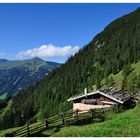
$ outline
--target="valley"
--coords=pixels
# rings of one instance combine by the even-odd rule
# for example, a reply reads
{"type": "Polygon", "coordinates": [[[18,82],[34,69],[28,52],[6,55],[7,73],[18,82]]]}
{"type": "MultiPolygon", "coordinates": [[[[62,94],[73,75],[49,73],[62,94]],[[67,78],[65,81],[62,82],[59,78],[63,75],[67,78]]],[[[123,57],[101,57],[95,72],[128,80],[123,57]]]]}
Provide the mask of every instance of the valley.
{"type": "Polygon", "coordinates": [[[46,75],[54,69],[60,66],[60,64],[53,62],[48,62],[44,61],[39,58],[36,57],[28,60],[14,60],[12,61],[4,59],[0,59],[0,100],[3,100],[9,97],[14,96],[12,95],[18,92],[18,91],[28,87],[43,79],[45,75],[46,75]]]}

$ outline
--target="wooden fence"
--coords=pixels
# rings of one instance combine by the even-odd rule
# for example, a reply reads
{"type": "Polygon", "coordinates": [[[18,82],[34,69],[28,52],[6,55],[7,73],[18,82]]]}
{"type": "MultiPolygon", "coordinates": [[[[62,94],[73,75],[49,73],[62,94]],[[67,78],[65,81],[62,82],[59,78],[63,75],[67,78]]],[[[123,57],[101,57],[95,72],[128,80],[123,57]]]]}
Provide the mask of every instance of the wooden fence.
{"type": "MultiPolygon", "coordinates": [[[[45,121],[40,121],[36,123],[30,125],[29,123],[28,123],[22,127],[21,127],[17,130],[11,133],[6,134],[5,136],[10,137],[25,137],[32,136],[41,131],[48,128],[55,127],[63,127],[65,125],[70,125],[78,122],[83,120],[91,118],[91,119],[96,118],[103,120],[106,118],[105,113],[108,109],[94,109],[90,110],[74,110],[70,110],[66,112],[63,112],[59,114],[52,117],[48,118],[47,123],[48,121],[48,127],[46,127],[45,121]]],[[[83,122],[84,124],[84,121],[83,122]]]]}

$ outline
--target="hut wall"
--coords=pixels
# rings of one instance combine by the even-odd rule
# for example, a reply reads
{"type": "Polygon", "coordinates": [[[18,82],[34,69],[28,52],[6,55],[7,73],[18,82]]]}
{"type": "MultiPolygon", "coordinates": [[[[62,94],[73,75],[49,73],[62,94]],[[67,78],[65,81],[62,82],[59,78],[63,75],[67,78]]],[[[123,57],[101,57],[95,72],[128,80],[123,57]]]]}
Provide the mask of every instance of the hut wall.
{"type": "Polygon", "coordinates": [[[100,109],[105,108],[109,108],[113,105],[92,105],[79,103],[74,103],[73,106],[73,110],[78,110],[76,109],[86,111],[87,109],[87,111],[91,109],[100,109]]]}
{"type": "Polygon", "coordinates": [[[114,101],[106,97],[102,96],[100,96],[100,100],[102,101],[113,102],[114,102],[114,101]]]}

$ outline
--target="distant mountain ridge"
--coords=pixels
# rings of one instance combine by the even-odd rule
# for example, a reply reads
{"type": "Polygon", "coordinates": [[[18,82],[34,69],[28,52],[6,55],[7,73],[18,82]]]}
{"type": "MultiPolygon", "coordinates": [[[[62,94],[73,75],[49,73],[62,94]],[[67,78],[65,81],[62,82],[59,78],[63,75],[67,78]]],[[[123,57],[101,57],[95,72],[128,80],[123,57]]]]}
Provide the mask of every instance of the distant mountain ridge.
{"type": "Polygon", "coordinates": [[[44,78],[45,74],[46,75],[54,69],[60,66],[60,64],[53,62],[45,61],[37,57],[34,57],[34,58],[26,60],[12,60],[0,59],[0,95],[2,95],[6,93],[9,93],[6,95],[10,96],[17,92],[18,91],[30,85],[32,85],[43,78],[44,78]]]}

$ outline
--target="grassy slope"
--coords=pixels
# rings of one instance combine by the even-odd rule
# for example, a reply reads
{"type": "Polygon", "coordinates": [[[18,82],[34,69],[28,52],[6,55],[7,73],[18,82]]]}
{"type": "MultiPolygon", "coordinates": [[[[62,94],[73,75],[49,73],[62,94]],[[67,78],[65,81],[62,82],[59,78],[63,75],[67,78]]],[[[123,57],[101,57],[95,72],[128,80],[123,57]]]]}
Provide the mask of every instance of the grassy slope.
{"type": "Polygon", "coordinates": [[[5,94],[0,95],[0,100],[2,100],[6,99],[7,95],[7,93],[3,93],[5,94]]]}
{"type": "MultiPolygon", "coordinates": [[[[80,126],[69,126],[62,128],[61,128],[59,132],[55,133],[54,132],[53,130],[45,131],[42,133],[43,135],[58,136],[140,136],[140,125],[137,124],[140,124],[140,118],[137,117],[140,115],[140,104],[138,104],[138,106],[134,109],[127,111],[123,113],[119,114],[113,116],[114,118],[105,122],[101,123],[97,123],[80,126]]],[[[114,79],[115,83],[115,87],[119,89],[121,88],[122,76],[122,72],[121,70],[118,74],[114,75],[112,75],[114,79]]],[[[131,72],[134,72],[138,74],[140,71],[140,61],[135,64],[132,64],[132,67],[133,71],[131,72]]],[[[104,79],[102,82],[103,85],[104,81],[104,79]]],[[[104,85],[103,87],[105,87],[104,85]]]]}
{"type": "MultiPolygon", "coordinates": [[[[81,126],[68,126],[60,129],[60,131],[56,133],[53,129],[45,131],[43,131],[41,135],[43,136],[47,135],[46,136],[50,135],[51,136],[140,136],[140,118],[137,117],[140,115],[140,103],[136,108],[117,115],[115,114],[112,119],[102,123],[93,123],[81,126]]],[[[112,75],[114,79],[116,84],[115,86],[120,89],[120,85],[122,80],[122,72],[121,70],[118,74],[114,75],[112,75]]],[[[132,64],[133,72],[139,73],[140,71],[140,61],[135,64],[132,64]]],[[[12,132],[20,128],[18,126],[17,128],[13,128],[1,131],[0,132],[0,136],[4,136],[5,133],[12,132]]],[[[10,100],[6,108],[0,110],[0,117],[3,116],[6,111],[10,109],[11,101],[12,100],[10,100]]],[[[104,79],[102,82],[103,85],[104,81],[104,79]]]]}
{"type": "MultiPolygon", "coordinates": [[[[136,136],[140,136],[140,114],[140,103],[138,103],[138,105],[133,109],[128,110],[124,112],[117,114],[109,114],[109,118],[111,117],[112,119],[108,119],[107,121],[103,122],[94,122],[86,124],[83,121],[82,125],[77,125],[75,124],[63,127],[58,129],[57,131],[57,133],[55,128],[46,129],[42,131],[39,135],[39,136],[45,137],[43,136],[58,137],[110,137],[115,137],[136,136]]],[[[15,128],[11,128],[6,130],[0,131],[0,136],[5,136],[6,133],[14,132],[15,131],[21,128],[22,127],[17,127],[15,128]]],[[[32,125],[37,126],[38,126],[37,122],[32,125]]],[[[38,135],[34,135],[34,136],[38,136],[38,135]]],[[[24,129],[23,131],[25,131],[24,129]]]]}
{"type": "Polygon", "coordinates": [[[22,127],[14,127],[16,128],[12,128],[0,131],[0,137],[4,137],[6,133],[10,133],[15,131],[21,128],[22,127]]]}
{"type": "MultiPolygon", "coordinates": [[[[23,136],[22,135],[21,133],[27,133],[27,128],[25,124],[24,126],[20,127],[9,128],[9,129],[4,130],[0,131],[0,137],[4,137],[6,133],[12,133],[18,131],[20,132],[17,132],[19,137],[23,136]],[[22,128],[22,131],[19,131],[19,128],[21,130],[22,128]]],[[[31,127],[34,128],[35,128],[39,126],[40,124],[40,122],[36,122],[36,123],[30,125],[30,129],[31,127]]]]}
{"type": "MultiPolygon", "coordinates": [[[[115,82],[115,86],[117,89],[121,89],[121,84],[123,79],[122,72],[121,70],[120,72],[115,75],[113,74],[112,74],[108,76],[112,76],[115,82]]],[[[130,73],[136,72],[134,73],[139,74],[140,72],[140,61],[135,64],[133,64],[131,65],[132,69],[132,72],[130,73]]],[[[100,88],[102,89],[107,88],[105,85],[105,80],[104,78],[101,82],[102,87],[100,88]]],[[[89,92],[92,92],[93,90],[92,89],[88,89],[89,92]]],[[[76,95],[72,96],[73,98],[78,96],[76,95]]],[[[79,95],[83,95],[83,93],[79,93],[81,94],[77,94],[79,95]]],[[[93,87],[94,90],[94,87],[96,87],[94,84],[93,87]]]]}
{"type": "Polygon", "coordinates": [[[8,103],[8,105],[4,108],[0,110],[0,118],[4,116],[7,111],[10,110],[10,107],[12,103],[12,100],[9,100],[8,103]]]}
{"type": "MultiPolygon", "coordinates": [[[[115,82],[115,87],[119,89],[121,89],[121,85],[123,77],[122,75],[122,71],[121,71],[115,75],[111,74],[110,76],[113,76],[113,78],[115,82]]],[[[134,72],[138,74],[139,72],[140,74],[140,61],[135,64],[133,64],[131,65],[133,72],[132,70],[132,74],[134,72]]],[[[104,84],[105,83],[105,79],[104,78],[101,82],[101,85],[103,85],[102,88],[106,88],[104,84]]]]}
{"type": "Polygon", "coordinates": [[[134,68],[133,72],[140,73],[140,61],[135,64],[132,64],[132,68],[134,68]]]}
{"type": "Polygon", "coordinates": [[[42,131],[42,135],[49,135],[53,137],[78,137],[83,136],[88,137],[92,136],[93,137],[99,136],[97,137],[105,137],[112,136],[110,137],[132,136],[140,136],[140,115],[140,104],[138,104],[135,108],[112,116],[112,119],[108,120],[104,122],[92,123],[84,125],[77,125],[67,126],[59,129],[59,132],[54,133],[54,131],[52,130],[45,130],[43,133],[42,131]]]}

